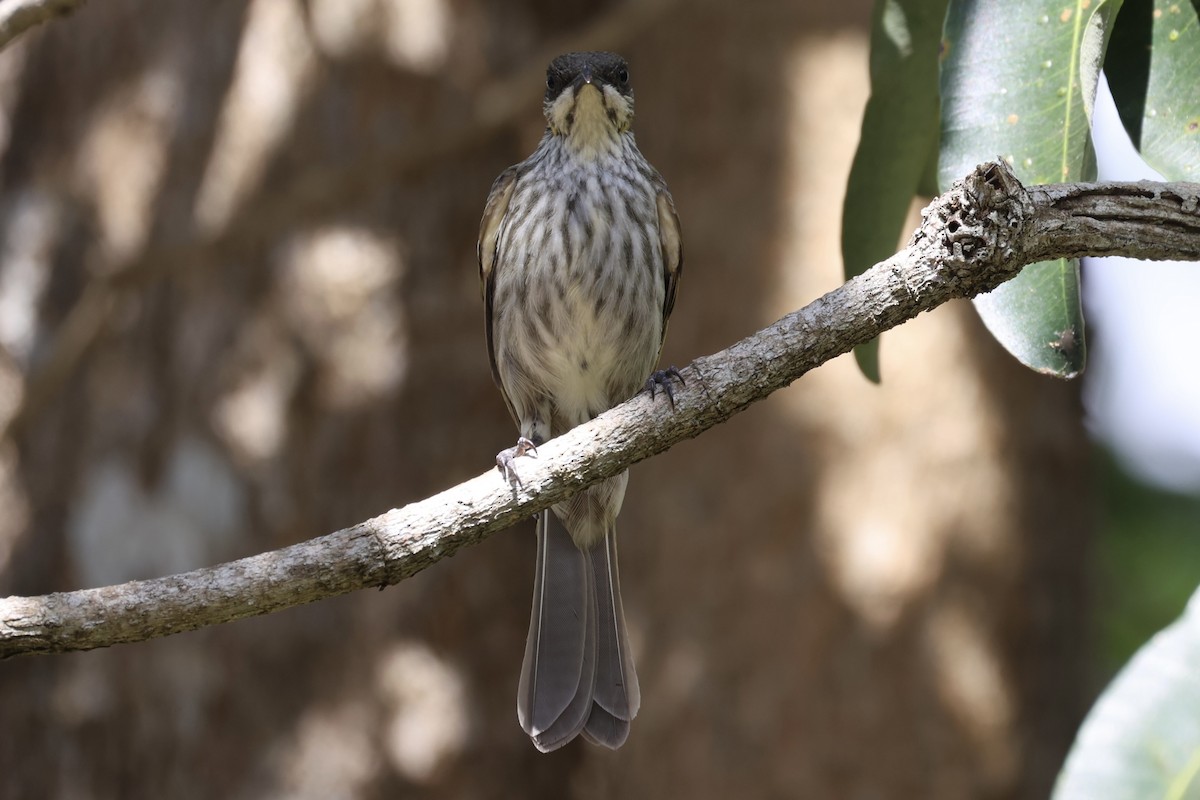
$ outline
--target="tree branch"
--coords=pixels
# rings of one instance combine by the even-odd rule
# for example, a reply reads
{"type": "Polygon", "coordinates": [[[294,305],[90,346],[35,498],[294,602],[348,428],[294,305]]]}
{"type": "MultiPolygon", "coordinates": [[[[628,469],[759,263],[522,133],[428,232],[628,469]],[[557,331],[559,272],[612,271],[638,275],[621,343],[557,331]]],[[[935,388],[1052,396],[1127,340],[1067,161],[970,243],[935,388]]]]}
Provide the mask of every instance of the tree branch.
{"type": "Polygon", "coordinates": [[[87,0],[0,0],[0,51],[28,29],[51,19],[69,15],[82,6],[87,0]]]}
{"type": "Polygon", "coordinates": [[[1056,257],[1092,255],[1200,261],[1200,184],[1112,183],[1023,187],[1003,162],[984,164],[924,210],[921,225],[904,250],[814,302],[719,353],[699,358],[683,371],[688,385],[678,393],[673,414],[644,393],[539,448],[539,457],[521,460],[522,489],[512,490],[492,471],[430,498],[317,539],[221,565],[172,576],[74,592],[0,599],[0,657],[88,649],[162,636],[265,613],[363,588],[393,584],[589,485],[719,424],[815,367],[948,300],[980,294],[1015,276],[1025,264],[1056,257]]]}

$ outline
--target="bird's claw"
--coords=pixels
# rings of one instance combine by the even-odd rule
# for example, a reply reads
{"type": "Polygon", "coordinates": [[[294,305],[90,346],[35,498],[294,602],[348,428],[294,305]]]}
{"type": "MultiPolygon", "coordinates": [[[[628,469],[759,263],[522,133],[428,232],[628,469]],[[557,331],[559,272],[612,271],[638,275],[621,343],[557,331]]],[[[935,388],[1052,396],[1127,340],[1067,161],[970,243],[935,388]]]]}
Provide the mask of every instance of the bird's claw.
{"type": "Polygon", "coordinates": [[[672,408],[676,406],[672,381],[677,380],[681,386],[686,386],[686,382],[678,369],[673,365],[664,370],[657,370],[650,375],[645,385],[645,390],[649,392],[653,400],[656,396],[657,390],[661,388],[668,399],[672,408]]]}
{"type": "Polygon", "coordinates": [[[528,456],[537,456],[537,450],[532,440],[521,435],[514,447],[508,448],[497,454],[496,459],[497,468],[501,473],[508,484],[514,489],[522,486],[522,482],[515,468],[514,461],[517,457],[528,456]]]}

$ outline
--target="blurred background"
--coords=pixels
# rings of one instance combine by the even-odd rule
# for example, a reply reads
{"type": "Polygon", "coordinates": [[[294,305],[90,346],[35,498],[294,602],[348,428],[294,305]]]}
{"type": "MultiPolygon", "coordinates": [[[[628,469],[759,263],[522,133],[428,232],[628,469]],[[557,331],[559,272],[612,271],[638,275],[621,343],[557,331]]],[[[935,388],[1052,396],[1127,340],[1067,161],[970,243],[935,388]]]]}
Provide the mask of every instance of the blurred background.
{"type": "MultiPolygon", "coordinates": [[[[867,0],[630,1],[485,0],[110,0],[29,34],[0,55],[0,595],[47,593],[167,574],[269,550],[343,527],[480,474],[515,433],[488,371],[475,253],[478,220],[493,177],[531,151],[541,133],[542,74],[549,57],[571,49],[614,49],[629,57],[638,100],[638,144],[671,184],[684,228],[686,267],[663,362],[681,365],[741,338],[840,284],[840,204],[867,93],[867,0]]],[[[399,585],[163,640],[0,665],[0,798],[1045,797],[1085,710],[1112,671],[1154,630],[1174,618],[1197,581],[1194,498],[1134,483],[1086,434],[1080,387],[1027,372],[990,340],[967,303],[950,303],[885,337],[883,386],[872,386],[842,357],[704,436],[634,468],[622,520],[623,588],[645,699],[628,744],[615,754],[580,744],[538,755],[515,721],[515,694],[533,584],[533,526],[515,527],[399,585]]]]}

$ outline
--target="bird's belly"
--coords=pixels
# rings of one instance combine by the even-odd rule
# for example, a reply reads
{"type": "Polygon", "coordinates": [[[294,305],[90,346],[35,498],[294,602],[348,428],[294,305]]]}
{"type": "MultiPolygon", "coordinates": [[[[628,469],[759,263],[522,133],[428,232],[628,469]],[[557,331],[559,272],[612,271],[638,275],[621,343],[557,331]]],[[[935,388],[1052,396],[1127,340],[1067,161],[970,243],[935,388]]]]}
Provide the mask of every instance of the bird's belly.
{"type": "Polygon", "coordinates": [[[619,297],[613,292],[603,294],[594,286],[569,285],[562,303],[552,305],[548,318],[541,321],[554,346],[547,348],[545,377],[547,393],[564,413],[574,417],[571,424],[579,424],[633,395],[642,385],[653,368],[661,336],[661,320],[649,297],[619,297]]]}
{"type": "Polygon", "coordinates": [[[499,374],[519,416],[548,400],[561,426],[570,427],[586,421],[637,393],[654,367],[662,337],[663,283],[649,279],[651,264],[587,264],[585,269],[561,269],[563,262],[543,254],[526,273],[527,281],[498,281],[494,306],[502,310],[496,318],[499,374]]]}
{"type": "Polygon", "coordinates": [[[580,424],[636,393],[654,367],[662,340],[665,284],[654,191],[641,177],[602,181],[600,173],[587,171],[531,181],[517,191],[513,203],[530,211],[519,216],[502,234],[493,306],[498,374],[519,418],[549,403],[556,429],[580,424]]]}

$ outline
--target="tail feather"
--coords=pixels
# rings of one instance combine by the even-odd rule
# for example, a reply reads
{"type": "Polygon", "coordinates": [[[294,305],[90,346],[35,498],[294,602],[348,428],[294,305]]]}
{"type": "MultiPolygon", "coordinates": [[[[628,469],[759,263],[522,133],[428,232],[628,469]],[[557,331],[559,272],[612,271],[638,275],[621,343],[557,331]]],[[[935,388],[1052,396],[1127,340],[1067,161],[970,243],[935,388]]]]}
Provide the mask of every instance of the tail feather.
{"type": "Polygon", "coordinates": [[[628,722],[636,716],[640,706],[640,690],[629,644],[621,598],[615,530],[606,530],[603,543],[598,543],[592,552],[593,579],[596,587],[599,621],[597,627],[597,673],[594,697],[596,704],[617,719],[628,722]]]}
{"type": "Polygon", "coordinates": [[[533,608],[518,693],[518,716],[522,726],[543,753],[559,748],[581,733],[588,741],[614,749],[623,744],[640,705],[640,693],[627,636],[621,601],[614,530],[607,530],[603,540],[585,552],[577,548],[562,522],[552,512],[544,512],[537,524],[538,547],[533,608]]]}
{"type": "Polygon", "coordinates": [[[568,743],[590,724],[589,712],[594,715],[594,704],[592,700],[592,688],[595,678],[595,636],[596,618],[594,613],[587,616],[584,657],[581,667],[580,681],[574,696],[559,717],[543,731],[535,735],[531,735],[535,745],[541,752],[550,752],[568,743]]]}
{"type": "Polygon", "coordinates": [[[537,527],[537,554],[533,607],[518,692],[518,718],[523,728],[541,750],[548,751],[568,742],[583,728],[589,714],[595,678],[596,639],[595,591],[591,576],[590,555],[576,548],[565,528],[550,512],[543,512],[537,527]]]}
{"type": "Polygon", "coordinates": [[[611,749],[617,749],[626,741],[631,726],[630,721],[618,718],[608,712],[597,703],[593,703],[591,712],[582,731],[583,738],[593,744],[604,746],[611,749]]]}

